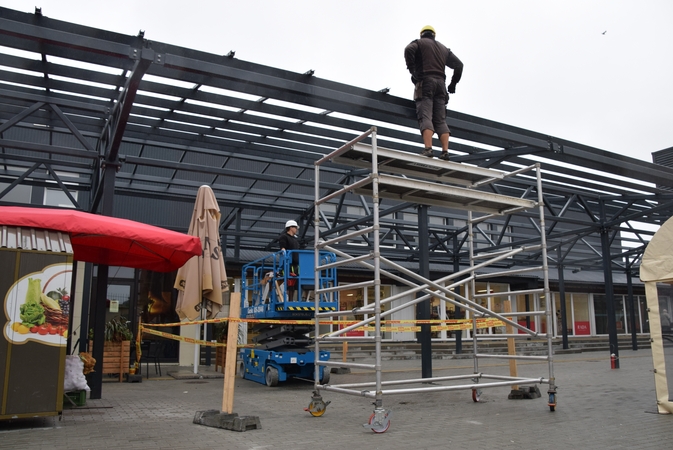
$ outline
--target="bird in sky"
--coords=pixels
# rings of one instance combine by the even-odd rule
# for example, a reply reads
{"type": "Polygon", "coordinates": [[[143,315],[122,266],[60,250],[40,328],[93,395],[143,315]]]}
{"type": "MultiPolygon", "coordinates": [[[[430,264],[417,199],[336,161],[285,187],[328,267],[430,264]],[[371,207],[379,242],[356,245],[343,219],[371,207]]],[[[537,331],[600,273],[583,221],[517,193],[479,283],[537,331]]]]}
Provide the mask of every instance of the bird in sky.
{"type": "Polygon", "coordinates": [[[607,30],[603,32],[602,35],[605,35],[607,32],[607,30]]]}

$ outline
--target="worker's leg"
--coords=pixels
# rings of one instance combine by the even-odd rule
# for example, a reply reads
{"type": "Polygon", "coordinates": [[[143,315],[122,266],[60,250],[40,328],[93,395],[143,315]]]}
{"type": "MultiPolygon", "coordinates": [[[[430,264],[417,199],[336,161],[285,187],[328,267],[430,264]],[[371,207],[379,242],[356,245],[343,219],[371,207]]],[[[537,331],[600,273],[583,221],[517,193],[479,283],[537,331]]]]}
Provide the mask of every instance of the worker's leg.
{"type": "Polygon", "coordinates": [[[444,153],[448,151],[449,141],[450,134],[448,133],[444,133],[439,136],[441,144],[442,149],[442,153],[444,153]]]}
{"type": "Polygon", "coordinates": [[[433,97],[432,84],[425,81],[422,84],[422,89],[420,97],[418,92],[415,92],[416,110],[419,127],[422,137],[424,148],[421,152],[422,155],[432,157],[432,137],[435,130],[433,126],[433,97]]]}
{"type": "Polygon", "coordinates": [[[446,95],[442,84],[442,90],[435,96],[433,106],[433,122],[434,128],[439,136],[442,149],[440,159],[449,160],[448,150],[449,144],[450,131],[446,122],[446,95]]]}
{"type": "Polygon", "coordinates": [[[432,139],[434,132],[432,129],[425,129],[421,131],[422,135],[424,147],[427,148],[425,149],[432,148],[432,139]]]}

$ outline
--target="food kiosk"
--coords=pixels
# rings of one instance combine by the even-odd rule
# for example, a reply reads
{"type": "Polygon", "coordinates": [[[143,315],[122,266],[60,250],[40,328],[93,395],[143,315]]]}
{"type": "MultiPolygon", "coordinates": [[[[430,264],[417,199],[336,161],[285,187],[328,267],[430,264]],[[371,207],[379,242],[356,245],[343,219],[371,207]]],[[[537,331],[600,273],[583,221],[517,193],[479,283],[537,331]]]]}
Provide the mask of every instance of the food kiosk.
{"type": "Polygon", "coordinates": [[[0,226],[0,290],[3,308],[0,318],[2,333],[0,340],[0,420],[44,416],[60,415],[63,407],[65,358],[69,318],[73,254],[68,234],[49,230],[4,226],[0,226]]]}

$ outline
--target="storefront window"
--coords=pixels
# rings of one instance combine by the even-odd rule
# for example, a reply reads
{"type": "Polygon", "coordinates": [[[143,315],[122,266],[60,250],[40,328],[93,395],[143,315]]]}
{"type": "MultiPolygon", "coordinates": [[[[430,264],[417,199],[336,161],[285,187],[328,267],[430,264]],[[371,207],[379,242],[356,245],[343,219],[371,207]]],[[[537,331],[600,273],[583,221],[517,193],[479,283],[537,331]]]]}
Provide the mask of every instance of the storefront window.
{"type": "MultiPolygon", "coordinates": [[[[530,295],[516,295],[516,311],[522,312],[531,311],[535,310],[534,297],[530,295]]],[[[534,316],[518,316],[517,321],[520,325],[524,326],[534,331],[538,330],[537,329],[534,316]]],[[[524,332],[519,331],[520,334],[524,332]]]]}
{"type": "MultiPolygon", "coordinates": [[[[633,321],[631,311],[632,310],[631,305],[628,295],[624,296],[625,322],[625,328],[627,333],[632,333],[632,323],[633,321]]],[[[635,331],[640,334],[641,327],[638,306],[638,300],[637,296],[633,296],[634,307],[633,309],[635,313],[635,331]]]]}
{"type": "Polygon", "coordinates": [[[642,333],[650,333],[649,321],[649,317],[646,296],[637,296],[637,302],[639,314],[639,323],[641,327],[642,333]]]}
{"type": "MultiPolygon", "coordinates": [[[[485,295],[506,292],[510,290],[508,284],[487,282],[475,283],[476,295],[483,295],[475,301],[483,307],[497,313],[501,313],[504,312],[504,301],[508,300],[509,296],[499,296],[495,295],[491,296],[482,296],[485,295]]],[[[490,328],[482,328],[477,330],[477,334],[500,334],[505,332],[505,327],[492,327],[490,328]]],[[[516,312],[516,307],[512,304],[512,310],[516,312]]],[[[471,314],[467,313],[466,318],[470,318],[471,314]]],[[[455,317],[455,308],[453,311],[455,317]]]]}
{"type": "MultiPolygon", "coordinates": [[[[598,294],[594,294],[594,307],[596,327],[596,333],[597,335],[609,333],[608,328],[607,295],[598,294]]],[[[618,335],[626,333],[625,317],[624,300],[624,296],[620,295],[615,295],[614,297],[616,326],[618,335]]]]}
{"type": "Polygon", "coordinates": [[[658,283],[657,285],[660,321],[662,328],[662,332],[666,334],[670,334],[672,329],[671,326],[671,315],[673,312],[673,303],[671,300],[673,293],[673,289],[670,284],[658,283]]]}
{"type": "MultiPolygon", "coordinates": [[[[431,319],[436,320],[440,319],[441,315],[442,301],[437,297],[432,297],[431,302],[431,319]]],[[[441,331],[432,331],[431,336],[433,339],[441,337],[441,331]]]]}
{"type": "MultiPolygon", "coordinates": [[[[536,301],[535,310],[540,311],[546,311],[546,304],[547,300],[544,294],[537,294],[534,296],[536,301]]],[[[543,334],[548,332],[547,323],[547,317],[544,315],[536,317],[536,322],[539,323],[539,328],[543,334]]],[[[548,331],[551,332],[551,330],[548,331]]]]}
{"type": "MultiPolygon", "coordinates": [[[[163,273],[144,270],[140,270],[138,300],[136,304],[136,313],[142,322],[158,324],[179,322],[180,320],[176,312],[177,293],[173,287],[176,272],[168,273],[163,273]]],[[[179,348],[179,341],[160,338],[149,335],[142,336],[143,341],[161,339],[163,343],[159,357],[173,360],[178,358],[179,348]]],[[[161,328],[161,331],[177,335],[180,335],[180,326],[161,328]]]]}
{"type": "Polygon", "coordinates": [[[588,294],[576,293],[572,293],[572,318],[573,322],[569,328],[569,334],[572,329],[572,334],[580,336],[583,335],[591,335],[588,294]]]}
{"type": "MultiPolygon", "coordinates": [[[[340,293],[339,300],[339,306],[341,311],[348,311],[374,303],[374,288],[370,286],[366,291],[362,289],[345,290],[340,293]]],[[[342,316],[341,320],[348,321],[359,321],[369,317],[366,315],[354,315],[350,315],[342,316]]],[[[391,286],[381,286],[380,299],[382,301],[391,295],[391,286]]],[[[366,331],[360,329],[348,332],[346,336],[365,336],[370,335],[366,331]]],[[[382,337],[384,339],[390,339],[391,333],[385,330],[382,337]]],[[[382,305],[381,309],[384,313],[389,307],[389,305],[382,305]]]]}
{"type": "MultiPolygon", "coordinates": [[[[341,311],[350,311],[356,308],[364,306],[364,302],[362,294],[362,289],[355,289],[351,290],[345,290],[340,293],[339,300],[339,306],[341,311]]],[[[346,321],[353,321],[362,320],[363,316],[361,315],[357,315],[348,314],[350,315],[341,316],[341,320],[346,321]]],[[[354,330],[346,333],[346,336],[364,336],[364,330],[354,330]]],[[[345,326],[340,326],[340,328],[345,328],[345,326]]]]}
{"type": "Polygon", "coordinates": [[[557,310],[557,325],[558,323],[557,335],[562,336],[563,330],[562,326],[564,325],[567,333],[569,336],[574,334],[573,319],[573,294],[567,293],[565,295],[565,324],[563,321],[563,315],[561,310],[557,310]]]}
{"type": "MultiPolygon", "coordinates": [[[[375,295],[374,286],[367,288],[365,300],[365,305],[372,304],[375,302],[375,295]]],[[[380,287],[380,302],[391,296],[391,287],[385,285],[380,287]]],[[[384,331],[381,339],[391,339],[391,331],[384,331]]],[[[383,313],[389,309],[389,304],[383,304],[381,307],[381,312],[383,313]]],[[[370,336],[374,333],[369,333],[370,336]]]]}
{"type": "Polygon", "coordinates": [[[607,299],[605,295],[601,294],[594,294],[593,298],[596,330],[596,335],[604,334],[608,334],[607,315],[607,299]]]}
{"type": "Polygon", "coordinates": [[[106,302],[107,306],[106,313],[106,322],[117,316],[121,316],[130,320],[132,316],[130,309],[131,287],[132,289],[131,283],[120,283],[113,281],[108,285],[106,302]]]}

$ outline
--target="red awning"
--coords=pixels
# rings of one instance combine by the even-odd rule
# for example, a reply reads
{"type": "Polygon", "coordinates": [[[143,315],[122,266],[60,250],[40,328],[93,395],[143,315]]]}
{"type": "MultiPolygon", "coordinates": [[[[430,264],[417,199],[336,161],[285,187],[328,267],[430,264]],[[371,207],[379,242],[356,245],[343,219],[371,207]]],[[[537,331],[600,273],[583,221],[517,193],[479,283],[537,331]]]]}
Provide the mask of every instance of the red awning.
{"type": "Polygon", "coordinates": [[[159,272],[170,272],[183,266],[191,257],[202,253],[200,238],[129,220],[93,214],[75,210],[0,206],[0,225],[56,230],[70,234],[74,260],[109,265],[146,269],[159,272]]]}

